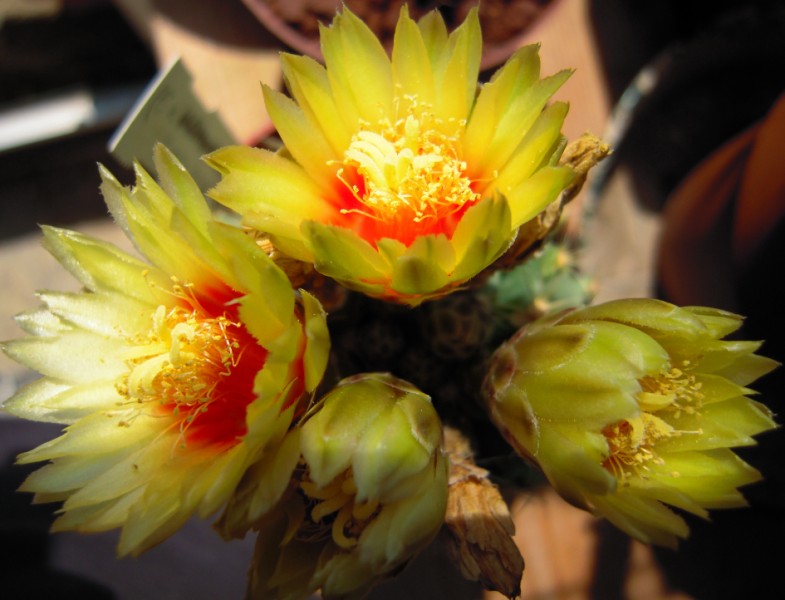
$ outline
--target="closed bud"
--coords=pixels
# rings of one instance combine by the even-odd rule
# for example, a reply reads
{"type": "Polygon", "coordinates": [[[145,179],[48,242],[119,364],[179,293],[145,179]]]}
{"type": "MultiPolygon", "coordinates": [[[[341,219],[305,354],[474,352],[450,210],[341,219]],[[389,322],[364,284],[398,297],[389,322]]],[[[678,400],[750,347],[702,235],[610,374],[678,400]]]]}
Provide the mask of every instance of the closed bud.
{"type": "Polygon", "coordinates": [[[386,374],[365,374],[343,380],[319,402],[302,426],[289,435],[299,435],[302,457],[288,495],[261,523],[250,583],[250,598],[303,598],[320,587],[325,598],[361,597],[378,579],[394,573],[432,540],[443,522],[446,507],[448,465],[441,448],[442,427],[428,396],[407,383],[386,374]]]}

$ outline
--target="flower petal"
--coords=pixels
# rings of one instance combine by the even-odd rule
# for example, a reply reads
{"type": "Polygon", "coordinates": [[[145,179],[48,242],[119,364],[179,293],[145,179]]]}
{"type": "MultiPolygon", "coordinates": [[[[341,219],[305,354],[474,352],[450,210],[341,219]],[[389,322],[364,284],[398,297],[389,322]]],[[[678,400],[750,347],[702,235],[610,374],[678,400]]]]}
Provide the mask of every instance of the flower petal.
{"type": "Polygon", "coordinates": [[[465,156],[470,169],[470,178],[481,179],[488,176],[484,169],[486,152],[496,134],[499,123],[514,99],[538,80],[540,67],[538,45],[528,45],[518,49],[502,68],[494,74],[490,82],[482,85],[467,126],[464,141],[465,156]]]}
{"type": "Polygon", "coordinates": [[[344,10],[335,17],[330,27],[320,26],[321,47],[334,98],[343,115],[345,124],[352,130],[356,130],[360,119],[375,123],[384,118],[392,119],[393,113],[392,101],[393,97],[392,74],[390,60],[380,42],[370,29],[361,20],[348,10],[344,10]]]}
{"type": "Polygon", "coordinates": [[[223,173],[223,178],[209,193],[214,199],[242,215],[260,213],[297,227],[305,217],[327,221],[334,217],[335,211],[323,197],[320,189],[303,168],[293,162],[271,152],[243,146],[222,148],[210,154],[204,159],[212,166],[223,173]]]}
{"type": "Polygon", "coordinates": [[[452,242],[455,248],[457,264],[452,275],[454,280],[461,281],[473,277],[507,250],[510,244],[512,227],[510,210],[506,199],[496,196],[484,199],[467,210],[452,237],[452,242]]]}
{"type": "Polygon", "coordinates": [[[421,30],[409,16],[407,8],[404,4],[396,27],[392,55],[393,80],[396,88],[400,86],[400,97],[416,96],[418,100],[432,106],[435,101],[434,77],[426,45],[423,39],[421,30]]]}
{"type": "Polygon", "coordinates": [[[565,188],[575,178],[575,173],[567,167],[543,167],[514,189],[507,196],[507,200],[510,206],[512,227],[516,228],[533,218],[556,199],[565,188]]]}
{"type": "Polygon", "coordinates": [[[358,280],[364,282],[377,282],[386,280],[385,274],[391,269],[389,265],[370,244],[349,230],[322,224],[315,221],[307,221],[302,225],[302,230],[316,258],[316,268],[322,273],[339,281],[358,280]]]}
{"type": "Polygon", "coordinates": [[[493,140],[486,148],[485,154],[481,161],[481,172],[491,172],[501,169],[507,162],[543,109],[549,99],[571,75],[571,71],[564,71],[536,82],[513,99],[499,119],[493,140]]]}
{"type": "Polygon", "coordinates": [[[163,289],[168,283],[167,278],[157,270],[113,246],[104,242],[75,232],[44,226],[42,230],[44,234],[44,247],[84,285],[92,291],[108,290],[126,294],[143,302],[154,302],[159,293],[155,289],[156,284],[163,289]]]}
{"type": "Polygon", "coordinates": [[[554,155],[554,151],[562,139],[561,129],[569,107],[566,103],[557,102],[546,108],[540,115],[526,134],[511,158],[501,170],[498,178],[493,185],[502,195],[509,195],[518,185],[531,176],[539,169],[554,155]]]}
{"type": "Polygon", "coordinates": [[[46,376],[70,383],[85,383],[98,379],[113,379],[125,372],[127,368],[121,357],[121,351],[124,345],[121,340],[77,331],[50,338],[35,337],[23,338],[6,342],[3,349],[10,357],[46,376]]]}
{"type": "Polygon", "coordinates": [[[449,284],[450,280],[449,276],[432,257],[438,252],[435,236],[429,236],[416,239],[416,252],[407,252],[395,262],[391,285],[392,289],[399,294],[413,296],[409,301],[412,305],[418,304],[432,293],[442,289],[449,284]]]}
{"type": "Polygon", "coordinates": [[[465,20],[452,33],[449,38],[450,56],[443,70],[437,67],[435,71],[436,111],[438,115],[453,127],[459,126],[464,127],[472,108],[476,91],[482,48],[482,40],[478,12],[476,7],[470,10],[465,20]]]}
{"type": "Polygon", "coordinates": [[[658,447],[664,452],[711,449],[754,445],[755,441],[752,436],[776,427],[770,411],[765,406],[741,396],[737,398],[704,406],[698,414],[682,414],[677,418],[666,418],[675,428],[684,433],[663,441],[658,447]]]}
{"type": "Polygon", "coordinates": [[[320,128],[336,155],[340,156],[350,143],[351,137],[351,132],[342,121],[339,108],[333,96],[328,77],[325,68],[310,57],[292,55],[284,53],[281,57],[281,63],[285,80],[294,99],[310,119],[320,128]]]}
{"type": "Polygon", "coordinates": [[[315,389],[320,382],[325,371],[329,355],[330,339],[324,310],[320,303],[308,292],[301,290],[304,311],[305,327],[305,333],[308,343],[303,359],[305,374],[305,385],[307,390],[311,391],[315,389]]]}
{"type": "Polygon", "coordinates": [[[275,123],[278,132],[291,155],[320,186],[329,187],[334,179],[334,169],[328,166],[342,155],[333,149],[323,134],[321,128],[306,116],[304,112],[293,100],[274,90],[264,84],[263,89],[266,107],[270,116],[275,123]]]}

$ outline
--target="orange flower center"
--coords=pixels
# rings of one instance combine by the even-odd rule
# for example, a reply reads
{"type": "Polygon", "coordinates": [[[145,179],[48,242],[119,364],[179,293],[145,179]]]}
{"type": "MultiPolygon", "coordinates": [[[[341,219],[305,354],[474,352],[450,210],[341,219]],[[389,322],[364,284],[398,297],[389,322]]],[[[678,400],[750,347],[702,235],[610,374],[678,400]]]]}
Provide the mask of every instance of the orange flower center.
{"type": "Polygon", "coordinates": [[[466,176],[467,164],[461,159],[460,128],[443,122],[424,105],[409,97],[409,107],[406,116],[393,123],[382,121],[374,127],[365,127],[355,134],[345,153],[336,175],[343,185],[343,214],[349,216],[353,227],[370,242],[386,237],[396,239],[407,245],[419,236],[435,233],[452,234],[461,214],[481,197],[473,188],[473,182],[466,176]]]}
{"type": "Polygon", "coordinates": [[[128,360],[132,370],[118,388],[126,397],[158,415],[166,415],[172,419],[171,427],[179,429],[180,448],[209,445],[215,449],[226,449],[238,443],[246,433],[246,408],[255,399],[254,382],[256,375],[264,366],[267,353],[229,312],[213,317],[196,308],[179,306],[171,308],[159,306],[154,315],[150,333],[134,349],[135,356],[128,360]]]}

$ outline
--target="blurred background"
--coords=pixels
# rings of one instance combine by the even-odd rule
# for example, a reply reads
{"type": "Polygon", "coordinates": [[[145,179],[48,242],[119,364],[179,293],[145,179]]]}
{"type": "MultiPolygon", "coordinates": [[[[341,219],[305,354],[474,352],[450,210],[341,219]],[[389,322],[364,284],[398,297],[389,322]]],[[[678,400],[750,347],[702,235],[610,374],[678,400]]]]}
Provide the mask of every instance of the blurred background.
{"type": "MultiPolygon", "coordinates": [[[[569,216],[582,268],[597,280],[597,301],[634,296],[656,296],[681,304],[708,304],[748,315],[741,338],[767,340],[762,353],[785,361],[785,321],[779,277],[785,242],[785,1],[483,0],[480,11],[485,36],[484,77],[521,44],[540,42],[543,75],[570,67],[576,71],[556,97],[571,102],[565,133],[571,140],[588,130],[608,140],[615,152],[593,174],[569,216]]],[[[279,51],[317,52],[317,21],[328,21],[339,3],[325,0],[0,0],[0,340],[21,335],[11,316],[35,305],[35,289],[74,289],[75,284],[39,246],[39,223],[73,227],[129,247],[108,217],[99,193],[96,163],[104,163],[124,182],[131,182],[131,171],[108,152],[110,139],[159,71],[179,57],[190,75],[193,93],[206,111],[217,114],[227,140],[259,145],[273,132],[261,99],[260,81],[281,89],[279,51]]],[[[522,591],[524,599],[718,599],[785,597],[782,565],[785,560],[785,437],[781,429],[761,436],[760,446],[739,452],[763,472],[767,480],[746,490],[751,509],[713,513],[712,524],[690,519],[693,535],[676,551],[647,548],[567,505],[546,490],[507,491],[517,528],[516,538],[527,562],[522,591]]],[[[0,414],[0,598],[183,599],[241,598],[253,540],[224,545],[205,523],[195,522],[139,559],[114,560],[115,536],[47,535],[52,507],[31,507],[28,495],[14,493],[27,471],[12,465],[14,455],[56,435],[58,428],[16,421],[0,414]]],[[[396,581],[379,586],[371,598],[482,598],[480,587],[463,583],[437,542],[396,581]]],[[[386,40],[404,0],[346,0],[386,40]]],[[[782,368],[756,384],[762,402],[781,414],[785,379],[782,368]]],[[[0,355],[0,402],[34,376],[0,355]]],[[[439,2],[408,1],[414,15],[439,5],[448,23],[458,24],[475,1],[439,2]]]]}

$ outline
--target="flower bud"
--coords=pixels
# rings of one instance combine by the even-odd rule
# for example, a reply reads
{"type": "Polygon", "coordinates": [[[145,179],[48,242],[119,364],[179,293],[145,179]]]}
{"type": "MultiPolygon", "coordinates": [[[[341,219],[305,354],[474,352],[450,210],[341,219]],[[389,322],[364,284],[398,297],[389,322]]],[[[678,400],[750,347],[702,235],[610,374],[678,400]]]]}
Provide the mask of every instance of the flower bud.
{"type": "Polygon", "coordinates": [[[346,378],[319,402],[300,428],[289,434],[299,436],[302,459],[295,471],[291,491],[275,509],[259,523],[260,530],[249,586],[250,598],[305,597],[320,587],[326,599],[360,595],[382,577],[402,567],[437,534],[446,510],[448,465],[441,448],[442,427],[428,396],[404,381],[387,374],[374,373],[346,378]]]}
{"type": "Polygon", "coordinates": [[[496,352],[483,389],[491,417],[515,450],[541,468],[552,484],[568,501],[607,518],[624,531],[642,541],[671,545],[688,534],[687,524],[664,503],[706,518],[708,509],[742,506],[746,503],[737,488],[760,479],[760,474],[736,456],[729,448],[755,444],[752,436],[776,426],[767,407],[747,397],[754,392],[745,386],[775,367],[775,361],[754,354],[761,343],[721,340],[741,325],[741,317],[712,308],[680,308],[657,300],[621,300],[570,312],[522,330],[496,352]]]}

